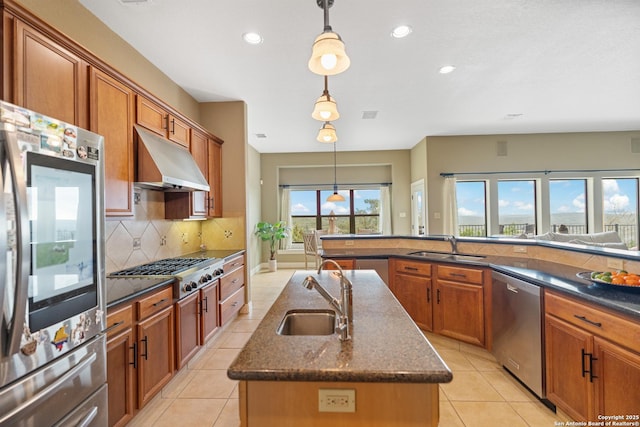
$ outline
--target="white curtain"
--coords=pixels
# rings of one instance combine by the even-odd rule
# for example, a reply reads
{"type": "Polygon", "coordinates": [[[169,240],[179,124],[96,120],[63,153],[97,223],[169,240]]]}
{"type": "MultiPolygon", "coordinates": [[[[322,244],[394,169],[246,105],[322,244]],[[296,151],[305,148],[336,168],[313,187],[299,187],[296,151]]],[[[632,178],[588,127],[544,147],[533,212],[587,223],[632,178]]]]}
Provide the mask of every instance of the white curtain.
{"type": "Polygon", "coordinates": [[[391,208],[390,191],[389,186],[381,186],[380,189],[380,203],[379,232],[384,235],[392,235],[391,212],[391,208]]]}
{"type": "Polygon", "coordinates": [[[456,190],[456,180],[454,176],[450,176],[445,178],[443,189],[443,233],[457,236],[459,234],[458,227],[457,209],[456,190]]]}
{"type": "MultiPolygon", "coordinates": [[[[280,221],[284,221],[287,225],[292,230],[292,223],[290,203],[290,188],[282,188],[281,191],[280,219],[280,221]]],[[[280,249],[287,249],[291,248],[292,242],[291,230],[290,231],[287,238],[280,241],[280,249]]]]}

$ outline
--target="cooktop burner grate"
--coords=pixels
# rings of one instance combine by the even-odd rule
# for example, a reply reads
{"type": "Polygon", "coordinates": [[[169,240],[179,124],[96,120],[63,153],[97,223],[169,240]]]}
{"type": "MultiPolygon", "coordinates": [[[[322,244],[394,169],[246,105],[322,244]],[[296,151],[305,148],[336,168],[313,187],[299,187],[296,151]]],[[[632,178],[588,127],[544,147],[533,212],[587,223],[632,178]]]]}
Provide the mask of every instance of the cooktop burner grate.
{"type": "Polygon", "coordinates": [[[112,277],[125,276],[143,276],[174,275],[206,261],[206,259],[198,258],[173,258],[169,259],[165,259],[152,262],[108,274],[112,277]]]}

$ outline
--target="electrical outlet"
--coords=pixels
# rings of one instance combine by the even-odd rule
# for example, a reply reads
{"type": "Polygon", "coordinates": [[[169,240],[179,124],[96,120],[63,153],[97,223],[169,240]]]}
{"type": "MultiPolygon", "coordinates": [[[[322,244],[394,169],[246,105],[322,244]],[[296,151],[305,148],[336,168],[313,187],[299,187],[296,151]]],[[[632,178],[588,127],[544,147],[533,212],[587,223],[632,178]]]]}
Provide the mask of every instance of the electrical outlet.
{"type": "Polygon", "coordinates": [[[527,253],[527,247],[525,246],[513,246],[513,252],[516,253],[527,253]]]}
{"type": "Polygon", "coordinates": [[[346,240],[345,242],[345,246],[352,246],[354,245],[354,241],[352,240],[346,240]]]}
{"type": "Polygon", "coordinates": [[[182,234],[182,239],[183,243],[187,244],[188,242],[188,232],[187,234],[186,232],[182,234]]]}
{"type": "Polygon", "coordinates": [[[319,412],[356,412],[355,401],[355,389],[319,389],[319,412]]]}
{"type": "Polygon", "coordinates": [[[165,235],[163,235],[160,240],[160,246],[165,246],[167,242],[167,240],[165,239],[167,239],[165,235]]]}
{"type": "Polygon", "coordinates": [[[623,270],[624,268],[624,260],[620,259],[612,258],[607,258],[607,267],[613,269],[619,270],[623,270]]]}
{"type": "Polygon", "coordinates": [[[141,238],[133,238],[133,249],[136,250],[141,248],[141,238]]]}

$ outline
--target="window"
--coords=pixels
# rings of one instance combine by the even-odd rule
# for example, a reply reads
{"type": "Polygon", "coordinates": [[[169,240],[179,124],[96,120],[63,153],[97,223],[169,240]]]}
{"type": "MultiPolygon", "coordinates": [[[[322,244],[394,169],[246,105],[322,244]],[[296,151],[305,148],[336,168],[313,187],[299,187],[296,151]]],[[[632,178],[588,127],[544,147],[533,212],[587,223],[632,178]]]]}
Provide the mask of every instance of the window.
{"type": "Polygon", "coordinates": [[[478,237],[487,235],[486,206],[485,202],[486,196],[485,185],[485,181],[470,181],[466,182],[457,182],[456,187],[456,193],[459,235],[462,236],[471,236],[478,237]]]}
{"type": "Polygon", "coordinates": [[[633,248],[637,247],[638,237],[638,178],[618,178],[614,179],[602,179],[603,208],[603,231],[616,231],[619,235],[621,239],[629,248],[633,248]]]}
{"type": "Polygon", "coordinates": [[[327,197],[334,193],[330,190],[290,190],[290,209],[292,221],[292,243],[302,243],[302,236],[304,231],[318,229],[329,230],[332,221],[337,233],[346,234],[361,234],[378,233],[380,228],[379,224],[380,216],[380,189],[355,189],[339,191],[345,198],[345,202],[326,202],[327,197]]]}
{"type": "Polygon", "coordinates": [[[536,234],[536,201],[535,180],[500,180],[498,183],[498,210],[499,234],[513,235],[528,234],[536,234]]]}
{"type": "Polygon", "coordinates": [[[573,234],[584,234],[588,232],[587,223],[586,196],[586,189],[587,181],[584,179],[554,179],[549,181],[550,223],[550,231],[573,234]]]}

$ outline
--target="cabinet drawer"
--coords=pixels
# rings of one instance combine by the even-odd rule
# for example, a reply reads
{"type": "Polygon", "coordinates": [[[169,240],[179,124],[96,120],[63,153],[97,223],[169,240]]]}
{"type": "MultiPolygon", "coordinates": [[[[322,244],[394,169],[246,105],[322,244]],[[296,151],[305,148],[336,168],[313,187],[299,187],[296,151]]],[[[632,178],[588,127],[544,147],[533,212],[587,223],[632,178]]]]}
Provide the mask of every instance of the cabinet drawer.
{"type": "Polygon", "coordinates": [[[431,264],[423,262],[416,261],[412,261],[400,259],[395,259],[395,272],[401,273],[405,273],[424,276],[431,276],[431,264]]]}
{"type": "Polygon", "coordinates": [[[240,268],[227,275],[223,276],[220,280],[220,300],[223,301],[240,288],[244,285],[244,270],[240,268]]]}
{"type": "Polygon", "coordinates": [[[241,309],[245,302],[244,287],[243,286],[225,300],[220,302],[220,324],[223,325],[236,313],[241,309]]]}
{"type": "Polygon", "coordinates": [[[229,273],[234,270],[244,265],[244,254],[233,258],[225,262],[223,266],[223,270],[225,274],[229,273]]]}
{"type": "Polygon", "coordinates": [[[635,322],[588,305],[587,303],[581,302],[546,290],[544,300],[546,313],[550,314],[601,337],[608,339],[640,353],[640,326],[635,322]]]}
{"type": "Polygon", "coordinates": [[[475,284],[483,284],[483,277],[484,273],[482,269],[466,268],[462,268],[457,266],[441,265],[437,265],[437,277],[441,279],[445,279],[449,280],[475,284]]]}
{"type": "Polygon", "coordinates": [[[128,305],[117,309],[107,314],[107,323],[106,325],[107,335],[109,338],[132,326],[133,320],[133,309],[132,305],[128,305]]]}
{"type": "Polygon", "coordinates": [[[163,290],[156,292],[149,296],[144,298],[137,302],[137,308],[138,320],[141,320],[155,313],[168,306],[172,305],[173,301],[173,289],[170,287],[163,290]]]}

